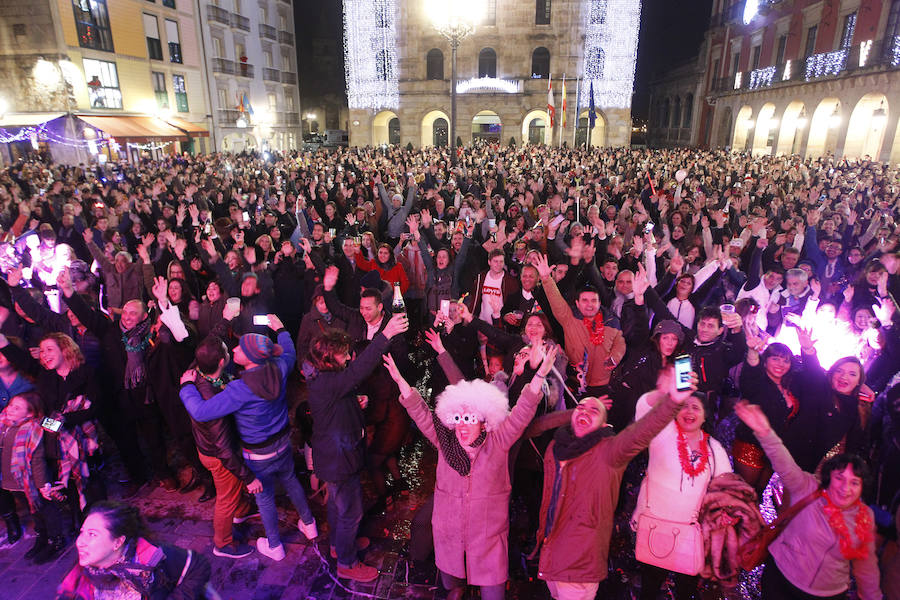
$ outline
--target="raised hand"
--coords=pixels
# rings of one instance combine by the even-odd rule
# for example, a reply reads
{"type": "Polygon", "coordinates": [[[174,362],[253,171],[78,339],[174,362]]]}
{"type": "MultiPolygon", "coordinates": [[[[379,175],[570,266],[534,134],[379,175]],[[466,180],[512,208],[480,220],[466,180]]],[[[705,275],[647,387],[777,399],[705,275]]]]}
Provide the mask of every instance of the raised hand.
{"type": "Polygon", "coordinates": [[[64,296],[68,298],[74,294],[74,287],[68,266],[60,271],[57,277],[57,286],[62,291],[64,296]]]}
{"type": "Polygon", "coordinates": [[[633,290],[635,297],[643,297],[650,284],[646,271],[642,263],[638,263],[638,272],[633,275],[633,290]]]}
{"type": "Polygon", "coordinates": [[[538,271],[539,275],[541,279],[545,279],[551,277],[552,273],[552,269],[549,264],[547,256],[543,254],[538,254],[534,260],[534,266],[538,271]]]}
{"type": "Polygon", "coordinates": [[[441,354],[446,351],[439,333],[433,329],[430,329],[425,332],[425,338],[428,343],[437,354],[441,354]]]}
{"type": "Polygon", "coordinates": [[[157,301],[157,305],[161,308],[168,305],[167,289],[168,285],[167,281],[164,277],[158,276],[154,278],[154,282],[152,288],[152,294],[157,301]]]}
{"type": "Polygon", "coordinates": [[[386,338],[390,339],[400,333],[407,331],[409,327],[409,323],[407,315],[403,313],[397,313],[392,316],[388,323],[382,331],[386,338]]]}
{"type": "Polygon", "coordinates": [[[677,249],[670,261],[669,269],[672,273],[676,275],[680,274],[684,267],[685,261],[683,257],[677,249]]]}
{"type": "Polygon", "coordinates": [[[330,291],[333,290],[338,280],[339,272],[338,267],[334,266],[330,266],[326,268],[325,273],[323,279],[323,286],[326,291],[330,291]]]}
{"type": "Polygon", "coordinates": [[[18,266],[11,268],[7,274],[7,282],[10,287],[17,287],[22,280],[22,268],[18,266]]]}
{"type": "Polygon", "coordinates": [[[401,396],[404,397],[408,395],[412,388],[411,387],[400,372],[391,354],[389,352],[384,354],[383,359],[383,363],[388,372],[393,380],[397,383],[401,396]]]}

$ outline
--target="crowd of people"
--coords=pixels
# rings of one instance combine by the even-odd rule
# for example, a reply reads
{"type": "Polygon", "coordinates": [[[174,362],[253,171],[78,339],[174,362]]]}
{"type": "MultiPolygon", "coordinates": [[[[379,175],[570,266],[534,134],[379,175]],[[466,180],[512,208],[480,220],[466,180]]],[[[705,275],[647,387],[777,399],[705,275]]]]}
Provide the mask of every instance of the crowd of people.
{"type": "Polygon", "coordinates": [[[326,525],[337,578],[366,582],[380,574],[364,560],[369,541],[361,532],[368,517],[391,510],[410,488],[399,467],[401,450],[424,439],[436,457],[433,488],[412,523],[410,562],[435,565],[451,599],[478,585],[483,599],[503,599],[511,571],[528,560],[555,600],[636,596],[652,600],[671,582],[670,598],[688,599],[711,587],[733,597],[743,574],[757,566],[742,559],[768,535],[761,589],[764,599],[900,598],[900,228],[900,170],[871,160],[759,156],[697,149],[643,150],[476,144],[451,156],[448,149],[387,146],[285,153],[188,155],[131,163],[70,166],[34,159],[6,166],[0,179],[0,508],[8,546],[20,541],[26,512],[36,535],[25,557],[39,565],[56,559],[75,538],[79,561],[58,588],[59,598],[207,596],[210,568],[203,555],[153,543],[135,510],[120,502],[155,487],[214,504],[212,555],[238,559],[257,553],[273,561],[286,559],[275,492],[283,488],[298,514],[297,529],[312,541],[326,525]],[[234,535],[234,525],[259,516],[265,533],[252,547],[234,535]],[[307,498],[311,491],[327,497],[327,517],[318,523],[307,498]],[[625,583],[614,563],[628,555],[638,576],[625,583]],[[773,532],[760,510],[766,496],[780,516],[773,532]]]}

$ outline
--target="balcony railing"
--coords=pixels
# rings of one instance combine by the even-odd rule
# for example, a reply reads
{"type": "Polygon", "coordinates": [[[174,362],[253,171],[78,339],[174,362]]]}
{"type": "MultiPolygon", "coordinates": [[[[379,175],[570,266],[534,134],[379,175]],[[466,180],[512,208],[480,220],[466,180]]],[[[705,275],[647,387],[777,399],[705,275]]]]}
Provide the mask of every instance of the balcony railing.
{"type": "Polygon", "coordinates": [[[262,38],[277,41],[278,37],[276,28],[266,24],[259,24],[260,37],[262,38]]]}
{"type": "Polygon", "coordinates": [[[281,112],[277,114],[277,124],[287,126],[296,126],[300,124],[299,113],[295,112],[281,112]]]}
{"type": "Polygon", "coordinates": [[[248,18],[238,14],[232,13],[231,15],[232,21],[231,23],[233,27],[245,31],[249,32],[251,29],[250,25],[250,21],[248,18]]]}
{"type": "Polygon", "coordinates": [[[296,73],[281,71],[281,82],[285,84],[296,85],[297,81],[297,77],[296,73]]]}
{"type": "Polygon", "coordinates": [[[251,64],[241,62],[236,64],[235,74],[239,76],[251,78],[255,77],[254,76],[254,66],[251,64]]]}
{"type": "Polygon", "coordinates": [[[231,25],[231,16],[228,11],[213,5],[207,5],[207,17],[209,21],[217,22],[226,25],[231,25]]]}
{"type": "Polygon", "coordinates": [[[807,82],[830,77],[843,76],[862,71],[891,69],[900,68],[900,35],[893,39],[864,41],[851,47],[831,52],[812,55],[798,60],[790,60],[771,66],[712,80],[710,92],[717,94],[736,93],[764,89],[786,83],[807,82]]]}
{"type": "Polygon", "coordinates": [[[279,43],[285,44],[293,46],[294,44],[294,35],[287,31],[278,31],[279,39],[279,43]]]}
{"type": "Polygon", "coordinates": [[[218,109],[218,115],[219,121],[226,126],[235,126],[236,122],[240,116],[241,112],[235,109],[218,109]]]}
{"type": "Polygon", "coordinates": [[[263,79],[266,81],[280,82],[281,80],[280,73],[277,69],[265,67],[263,70],[263,79]]]}
{"type": "Polygon", "coordinates": [[[222,58],[212,58],[212,69],[214,73],[234,74],[236,65],[234,61],[222,58]]]}

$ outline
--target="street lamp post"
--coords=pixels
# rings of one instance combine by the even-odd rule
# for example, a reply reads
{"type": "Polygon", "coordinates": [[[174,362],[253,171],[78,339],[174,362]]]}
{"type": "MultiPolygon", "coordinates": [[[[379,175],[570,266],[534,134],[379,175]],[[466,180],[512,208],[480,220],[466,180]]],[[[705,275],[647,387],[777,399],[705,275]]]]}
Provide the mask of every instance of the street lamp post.
{"type": "Polygon", "coordinates": [[[456,168],[457,162],[456,111],[457,81],[457,52],[460,42],[475,31],[475,25],[480,15],[481,3],[477,0],[462,0],[454,2],[448,2],[444,0],[427,0],[426,9],[434,27],[439,33],[449,40],[451,48],[451,104],[450,127],[451,166],[456,168]]]}

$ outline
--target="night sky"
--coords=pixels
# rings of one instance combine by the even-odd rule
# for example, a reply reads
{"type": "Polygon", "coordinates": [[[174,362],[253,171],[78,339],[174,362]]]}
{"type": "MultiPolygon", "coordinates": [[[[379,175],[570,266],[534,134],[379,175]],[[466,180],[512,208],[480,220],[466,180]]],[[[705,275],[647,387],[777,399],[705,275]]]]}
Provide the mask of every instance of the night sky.
{"type": "MultiPolygon", "coordinates": [[[[696,55],[703,38],[703,33],[709,20],[712,0],[643,0],[642,16],[635,83],[635,94],[632,110],[635,119],[645,119],[648,111],[649,93],[648,82],[654,75],[683,62],[696,55]]],[[[324,77],[319,72],[314,79],[310,75],[312,66],[311,55],[312,45],[308,42],[315,36],[324,34],[323,26],[328,29],[328,37],[338,40],[342,37],[341,0],[294,0],[299,74],[302,98],[310,97],[310,92],[323,93],[341,93],[344,89],[343,65],[342,55],[338,52],[334,62],[337,66],[324,77]],[[324,13],[327,18],[317,18],[324,13]]],[[[341,48],[338,43],[333,48],[341,48]]]]}

